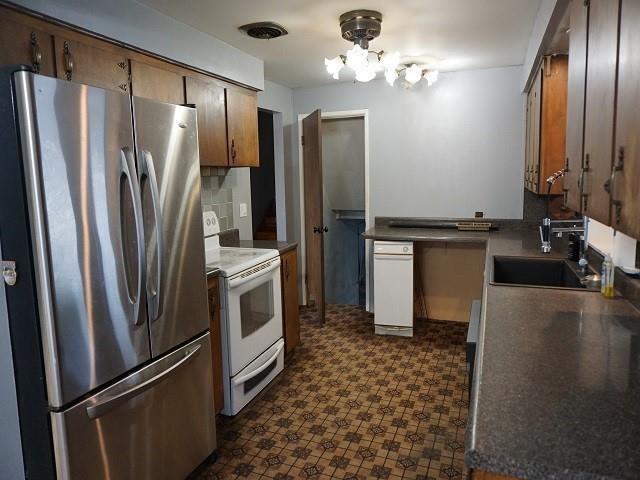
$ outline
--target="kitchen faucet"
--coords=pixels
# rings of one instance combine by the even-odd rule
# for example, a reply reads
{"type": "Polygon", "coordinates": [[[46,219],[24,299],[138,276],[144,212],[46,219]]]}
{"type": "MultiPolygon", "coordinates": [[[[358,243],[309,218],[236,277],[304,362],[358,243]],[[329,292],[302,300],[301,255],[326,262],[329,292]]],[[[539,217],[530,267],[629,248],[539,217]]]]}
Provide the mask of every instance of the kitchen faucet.
{"type": "Polygon", "coordinates": [[[551,243],[550,239],[551,235],[555,233],[557,237],[562,237],[563,233],[579,233],[581,241],[579,266],[583,274],[586,273],[588,263],[586,259],[586,254],[588,246],[587,240],[588,226],[588,219],[584,214],[581,220],[551,220],[549,211],[550,197],[550,190],[555,182],[566,174],[567,169],[561,169],[547,178],[546,182],[548,186],[547,199],[546,216],[542,219],[542,224],[539,228],[541,240],[541,249],[543,253],[551,253],[551,243]]]}

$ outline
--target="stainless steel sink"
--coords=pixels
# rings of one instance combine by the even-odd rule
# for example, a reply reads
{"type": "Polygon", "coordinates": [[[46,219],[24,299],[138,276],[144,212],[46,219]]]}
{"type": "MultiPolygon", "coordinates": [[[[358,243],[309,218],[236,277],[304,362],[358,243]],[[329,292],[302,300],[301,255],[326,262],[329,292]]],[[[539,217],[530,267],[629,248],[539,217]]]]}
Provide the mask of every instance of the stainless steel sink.
{"type": "Polygon", "coordinates": [[[497,285],[516,285],[555,288],[598,290],[597,287],[584,285],[578,272],[574,270],[569,262],[559,259],[500,256],[494,256],[491,279],[491,283],[497,285]]]}

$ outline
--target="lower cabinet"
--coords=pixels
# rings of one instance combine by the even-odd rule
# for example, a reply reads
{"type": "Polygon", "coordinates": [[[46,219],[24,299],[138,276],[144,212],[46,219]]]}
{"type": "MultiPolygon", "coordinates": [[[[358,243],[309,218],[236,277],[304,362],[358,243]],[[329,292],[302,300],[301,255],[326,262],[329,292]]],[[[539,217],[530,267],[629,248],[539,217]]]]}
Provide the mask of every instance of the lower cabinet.
{"type": "Polygon", "coordinates": [[[222,373],[222,348],[221,325],[220,298],[219,280],[216,276],[207,280],[209,308],[210,331],[211,339],[212,358],[213,388],[214,407],[216,413],[220,413],[224,406],[223,374],[222,373]]]}
{"type": "Polygon", "coordinates": [[[281,273],[282,295],[283,321],[283,329],[285,344],[285,354],[291,353],[300,342],[300,331],[297,276],[297,249],[293,249],[281,255],[281,273]]]}

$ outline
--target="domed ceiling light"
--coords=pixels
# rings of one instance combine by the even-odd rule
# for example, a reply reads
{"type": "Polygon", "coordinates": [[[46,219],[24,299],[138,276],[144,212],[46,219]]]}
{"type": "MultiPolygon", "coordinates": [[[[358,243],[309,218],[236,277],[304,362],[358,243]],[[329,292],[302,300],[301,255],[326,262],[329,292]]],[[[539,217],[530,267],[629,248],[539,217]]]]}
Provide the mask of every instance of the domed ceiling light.
{"type": "Polygon", "coordinates": [[[400,66],[400,56],[398,52],[391,53],[369,50],[369,43],[381,34],[382,13],[371,10],[353,10],[340,15],[340,25],[343,38],[355,45],[343,55],[339,55],[331,59],[325,58],[324,62],[328,73],[337,80],[343,67],[347,66],[355,72],[355,80],[361,82],[368,82],[376,77],[377,71],[384,70],[385,81],[392,87],[403,72],[407,85],[414,85],[424,78],[429,87],[438,80],[438,72],[413,63],[400,66]]]}

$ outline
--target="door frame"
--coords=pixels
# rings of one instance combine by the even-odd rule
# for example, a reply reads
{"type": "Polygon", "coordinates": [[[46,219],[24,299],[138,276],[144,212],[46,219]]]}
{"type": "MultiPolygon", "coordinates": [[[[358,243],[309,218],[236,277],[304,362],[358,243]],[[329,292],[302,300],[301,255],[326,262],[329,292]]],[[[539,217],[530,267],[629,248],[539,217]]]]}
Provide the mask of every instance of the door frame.
{"type": "MultiPolygon", "coordinates": [[[[304,160],[302,140],[302,120],[312,112],[298,114],[298,147],[299,169],[300,234],[300,248],[301,262],[300,266],[301,276],[301,283],[302,305],[307,305],[306,267],[305,214],[304,185],[304,160]]],[[[370,198],[370,170],[369,147],[369,109],[360,109],[358,110],[332,111],[328,112],[321,111],[321,120],[330,119],[363,118],[364,122],[364,131],[365,173],[365,230],[370,228],[373,223],[373,218],[371,217],[370,198]]],[[[370,293],[370,279],[369,270],[371,251],[371,240],[365,240],[365,268],[366,290],[366,310],[371,312],[370,293]]]]}

